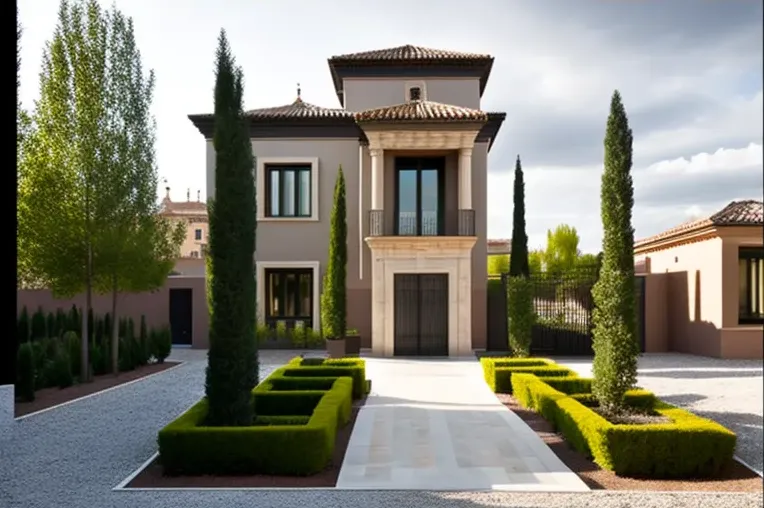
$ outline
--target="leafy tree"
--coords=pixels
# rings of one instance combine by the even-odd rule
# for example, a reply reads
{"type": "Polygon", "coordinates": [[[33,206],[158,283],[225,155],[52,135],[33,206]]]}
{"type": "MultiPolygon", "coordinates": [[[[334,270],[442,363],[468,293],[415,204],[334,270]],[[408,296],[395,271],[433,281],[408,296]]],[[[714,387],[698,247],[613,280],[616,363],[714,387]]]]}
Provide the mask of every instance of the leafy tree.
{"type": "Polygon", "coordinates": [[[72,296],[85,290],[85,300],[81,338],[81,380],[89,380],[87,312],[92,306],[94,246],[98,235],[98,201],[111,183],[102,173],[110,158],[108,134],[104,129],[108,112],[104,101],[108,84],[107,51],[108,22],[97,0],[76,0],[71,3],[61,0],[58,16],[58,22],[52,39],[45,48],[40,79],[40,97],[36,104],[29,132],[24,135],[19,165],[17,214],[19,267],[24,271],[23,277],[46,284],[57,296],[72,296]]]}
{"type": "Polygon", "coordinates": [[[639,351],[636,334],[635,290],[634,275],[632,211],[634,202],[633,184],[631,174],[633,137],[619,92],[615,91],[612,98],[605,139],[605,161],[601,187],[601,212],[603,227],[603,239],[602,262],[599,278],[592,291],[595,307],[593,314],[593,346],[594,352],[593,369],[594,379],[592,390],[604,410],[613,413],[621,412],[625,408],[624,393],[635,385],[639,351]]]}
{"type": "Polygon", "coordinates": [[[529,265],[529,269],[531,274],[540,274],[543,270],[543,259],[544,255],[543,251],[539,250],[534,250],[529,253],[528,259],[529,265]]]}
{"type": "Polygon", "coordinates": [[[347,243],[346,198],[344,175],[340,165],[334,188],[334,202],[330,220],[329,257],[323,284],[323,291],[321,295],[321,321],[324,337],[328,340],[344,338],[346,334],[346,307],[347,303],[346,284],[347,243]]]}
{"type": "Polygon", "coordinates": [[[487,266],[489,275],[500,275],[508,272],[510,264],[510,255],[504,254],[494,254],[488,256],[488,260],[487,266]]]}
{"type": "MultiPolygon", "coordinates": [[[[132,20],[113,7],[108,14],[109,36],[108,40],[109,56],[107,67],[109,83],[105,95],[106,108],[111,112],[107,119],[108,145],[111,156],[103,170],[104,178],[112,183],[102,193],[96,215],[99,219],[99,243],[95,257],[96,287],[100,293],[112,293],[112,314],[118,324],[118,295],[122,292],[140,292],[153,290],[162,286],[173,267],[177,251],[185,233],[182,223],[172,227],[169,222],[161,218],[156,200],[157,170],[155,160],[155,123],[150,111],[153,96],[154,82],[153,70],[144,74],[140,53],[136,45],[132,20]]],[[[114,373],[118,372],[119,329],[115,326],[111,330],[111,368],[114,373]]]]}
{"type": "Polygon", "coordinates": [[[528,277],[530,273],[528,247],[528,239],[526,231],[524,195],[524,183],[520,157],[518,154],[515,170],[513,200],[514,204],[513,213],[513,228],[511,246],[511,255],[509,267],[509,272],[511,276],[519,276],[528,277]]]}
{"type": "Polygon", "coordinates": [[[208,209],[209,220],[208,291],[210,318],[208,365],[206,373],[206,393],[209,404],[206,424],[220,426],[248,426],[252,421],[251,391],[258,379],[257,346],[255,334],[256,316],[256,292],[254,266],[255,248],[255,192],[253,171],[254,161],[246,118],[243,113],[243,75],[241,69],[236,65],[224,30],[221,29],[216,57],[216,79],[214,95],[214,129],[213,142],[216,156],[215,183],[215,195],[208,209]]]}
{"type": "Polygon", "coordinates": [[[569,271],[575,267],[580,253],[578,247],[580,240],[576,228],[565,224],[561,224],[554,229],[547,232],[547,245],[544,254],[544,261],[547,271],[558,274],[569,271]]]}

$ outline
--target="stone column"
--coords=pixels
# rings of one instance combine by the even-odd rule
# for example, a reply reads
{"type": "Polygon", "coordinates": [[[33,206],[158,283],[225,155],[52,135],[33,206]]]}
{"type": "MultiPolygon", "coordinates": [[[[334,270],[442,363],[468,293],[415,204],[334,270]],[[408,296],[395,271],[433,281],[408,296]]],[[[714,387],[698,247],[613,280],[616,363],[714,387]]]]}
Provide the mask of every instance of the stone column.
{"type": "Polygon", "coordinates": [[[459,151],[459,162],[458,166],[459,190],[458,197],[459,209],[466,210],[472,209],[472,148],[461,148],[459,151]]]}
{"type": "Polygon", "coordinates": [[[382,210],[384,206],[384,153],[382,149],[372,148],[369,150],[371,158],[371,210],[382,210]]]}

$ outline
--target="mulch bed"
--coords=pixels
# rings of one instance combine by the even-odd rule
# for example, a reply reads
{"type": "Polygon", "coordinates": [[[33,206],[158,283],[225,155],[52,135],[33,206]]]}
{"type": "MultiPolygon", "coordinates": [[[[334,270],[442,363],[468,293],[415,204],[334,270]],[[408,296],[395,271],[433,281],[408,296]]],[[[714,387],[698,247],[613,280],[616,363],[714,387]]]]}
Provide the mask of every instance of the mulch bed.
{"type": "Polygon", "coordinates": [[[152,374],[166,370],[179,364],[179,362],[167,361],[161,364],[156,363],[136,368],[132,371],[122,372],[115,376],[111,374],[96,376],[92,382],[74,385],[64,389],[60,389],[55,387],[42,389],[35,392],[35,400],[31,402],[15,402],[15,416],[17,417],[45,409],[111,388],[119,385],[145,377],[152,374]]]}
{"type": "Polygon", "coordinates": [[[306,488],[335,487],[355,423],[360,409],[365,404],[366,398],[354,402],[350,420],[347,425],[337,431],[334,453],[330,463],[324,470],[314,475],[301,477],[268,475],[228,476],[201,475],[197,476],[164,476],[161,464],[158,457],[154,460],[129,483],[125,488],[306,488]]]}
{"type": "Polygon", "coordinates": [[[512,396],[504,394],[496,394],[500,401],[523,420],[544,441],[563,463],[575,473],[593,490],[699,491],[744,492],[762,492],[763,479],[748,468],[734,460],[722,472],[720,476],[713,479],[663,480],[619,477],[612,472],[605,470],[568,445],[562,436],[554,431],[552,425],[536,412],[522,407],[512,396]]]}

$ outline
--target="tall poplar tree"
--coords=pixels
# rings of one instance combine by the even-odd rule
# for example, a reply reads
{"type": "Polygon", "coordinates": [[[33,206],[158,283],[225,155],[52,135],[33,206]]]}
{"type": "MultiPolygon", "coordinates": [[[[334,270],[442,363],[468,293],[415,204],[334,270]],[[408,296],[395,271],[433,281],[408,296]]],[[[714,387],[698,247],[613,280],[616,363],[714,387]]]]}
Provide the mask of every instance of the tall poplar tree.
{"type": "Polygon", "coordinates": [[[631,174],[633,137],[619,91],[613,93],[604,143],[605,156],[601,187],[601,213],[603,228],[602,263],[598,280],[592,291],[595,308],[593,312],[593,346],[594,352],[593,369],[594,379],[592,390],[604,410],[611,413],[619,413],[625,408],[624,393],[635,385],[637,377],[637,361],[639,353],[636,332],[635,297],[632,213],[634,202],[633,182],[631,174]]]}
{"type": "Polygon", "coordinates": [[[210,321],[208,364],[206,372],[206,394],[208,401],[207,424],[217,426],[246,426],[252,423],[251,391],[258,379],[257,345],[255,336],[256,314],[256,293],[254,265],[255,251],[255,185],[253,172],[254,162],[247,121],[243,111],[243,77],[241,69],[236,65],[224,30],[221,29],[216,57],[216,77],[214,100],[215,195],[208,202],[209,227],[208,290],[210,321]]]}
{"type": "Polygon", "coordinates": [[[105,96],[107,92],[107,20],[97,0],[61,1],[58,16],[58,21],[52,40],[46,45],[40,78],[40,97],[36,104],[31,127],[24,137],[18,177],[18,257],[27,277],[48,286],[55,295],[70,296],[85,291],[81,344],[81,380],[89,380],[87,316],[91,308],[94,276],[93,271],[93,255],[98,233],[96,212],[101,190],[110,185],[102,170],[110,156],[104,131],[106,115],[105,96]]]}
{"type": "Polygon", "coordinates": [[[512,233],[509,272],[510,276],[521,276],[528,277],[530,272],[529,268],[528,251],[528,239],[526,231],[524,193],[524,182],[520,156],[517,155],[514,179],[513,206],[513,229],[512,233]]]}

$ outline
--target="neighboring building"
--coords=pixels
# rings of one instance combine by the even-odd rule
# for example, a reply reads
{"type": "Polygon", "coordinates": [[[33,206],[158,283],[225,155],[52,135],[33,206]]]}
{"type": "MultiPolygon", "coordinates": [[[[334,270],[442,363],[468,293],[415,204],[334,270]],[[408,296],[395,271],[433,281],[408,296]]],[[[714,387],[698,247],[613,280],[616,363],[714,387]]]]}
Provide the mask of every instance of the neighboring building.
{"type": "Polygon", "coordinates": [[[487,239],[487,255],[507,255],[511,253],[511,239],[487,239]]]}
{"type": "Polygon", "coordinates": [[[660,234],[635,242],[635,272],[646,276],[644,325],[648,351],[673,351],[725,358],[762,358],[764,339],[764,218],[761,200],[735,201],[709,217],[688,222],[660,234]]]}
{"type": "Polygon", "coordinates": [[[200,191],[197,191],[197,201],[191,201],[190,190],[187,191],[187,201],[172,201],[170,197],[170,187],[165,187],[166,194],[162,202],[160,214],[174,221],[185,223],[186,227],[186,235],[180,247],[180,255],[174,270],[175,275],[190,275],[195,276],[204,275],[205,271],[204,257],[207,245],[208,227],[208,220],[206,203],[200,201],[200,191]]]}
{"type": "MultiPolygon", "coordinates": [[[[395,48],[333,57],[327,62],[342,109],[325,108],[306,103],[300,96],[289,105],[248,111],[252,144],[256,160],[258,215],[256,266],[260,318],[269,323],[302,321],[318,330],[320,284],[326,267],[333,192],[337,171],[341,165],[346,176],[348,240],[347,286],[348,298],[348,327],[359,330],[364,344],[379,355],[471,355],[473,350],[486,347],[486,182],[488,153],[506,114],[482,111],[480,102],[494,62],[491,56],[404,46],[395,48]]],[[[207,139],[207,196],[214,196],[215,155],[212,141],[213,115],[205,114],[188,117],[207,139]]]]}

